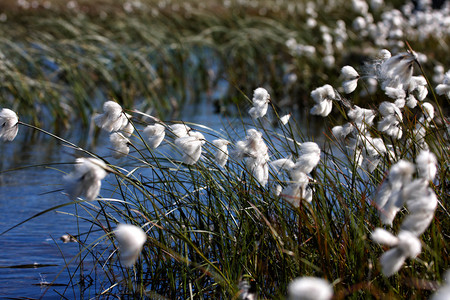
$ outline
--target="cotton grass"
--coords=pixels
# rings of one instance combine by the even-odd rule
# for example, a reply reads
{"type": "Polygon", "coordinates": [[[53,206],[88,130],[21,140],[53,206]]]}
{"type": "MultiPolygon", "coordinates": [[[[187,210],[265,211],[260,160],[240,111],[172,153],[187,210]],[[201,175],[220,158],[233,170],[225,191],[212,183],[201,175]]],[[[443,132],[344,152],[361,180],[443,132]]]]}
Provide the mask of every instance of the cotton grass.
{"type": "MultiPolygon", "coordinates": [[[[448,222],[445,169],[448,147],[443,124],[447,118],[416,68],[420,56],[413,52],[383,51],[384,57],[371,63],[372,73],[361,70],[361,78],[353,67],[344,67],[342,80],[350,96],[341,95],[333,80],[341,63],[347,39],[356,36],[346,16],[339,26],[340,32],[319,18],[323,8],[297,2],[289,11],[305,11],[305,18],[284,18],[293,24],[286,28],[261,16],[230,22],[232,29],[215,24],[202,32],[191,18],[193,31],[204,34],[201,38],[189,39],[190,26],[186,26],[180,43],[163,34],[156,36],[157,18],[151,30],[134,22],[133,31],[145,38],[145,47],[134,44],[135,34],[121,37],[139,51],[116,46],[113,38],[104,39],[87,34],[75,35],[81,53],[90,53],[92,66],[101,65],[105,67],[73,75],[86,87],[96,75],[105,79],[108,95],[117,94],[120,105],[114,101],[104,103],[102,113],[94,117],[94,123],[113,136],[112,147],[122,157],[111,165],[109,155],[100,159],[95,153],[70,145],[87,156],[77,160],[73,171],[65,177],[66,192],[89,217],[76,216],[78,220],[87,220],[93,228],[85,235],[97,239],[92,244],[79,239],[80,257],[94,259],[99,282],[91,287],[96,295],[142,298],[154,296],[170,298],[234,298],[245,290],[248,296],[265,298],[306,297],[329,299],[335,290],[336,297],[390,298],[429,297],[430,291],[411,284],[411,278],[440,280],[442,271],[447,269],[445,229],[448,222]],[[252,97],[251,108],[237,123],[231,122],[219,130],[181,120],[164,121],[154,118],[149,122],[142,118],[149,105],[162,120],[161,108],[173,112],[175,105],[171,99],[195,98],[196,93],[190,77],[179,70],[201,71],[190,65],[207,66],[206,61],[182,51],[199,42],[211,40],[222,39],[220,54],[227,58],[227,77],[211,67],[204,80],[208,88],[198,89],[207,95],[220,77],[243,86],[227,86],[241,102],[252,97]],[[296,126],[295,115],[284,102],[293,92],[297,95],[311,95],[311,114],[326,117],[320,136],[311,137],[296,126]],[[298,20],[320,32],[318,47],[300,47],[296,40],[311,44],[315,39],[297,35],[292,28],[298,20]],[[289,54],[270,55],[273,40],[289,48],[289,54]],[[370,92],[371,101],[358,101],[368,82],[371,89],[382,87],[381,91],[370,92]],[[148,49],[154,46],[151,57],[164,57],[164,66],[147,61],[148,49]],[[272,83],[273,100],[263,88],[253,88],[272,83]],[[140,102],[131,110],[130,98],[152,100],[140,102]],[[250,282],[251,291],[240,286],[239,282],[250,282]],[[292,119],[279,118],[279,108],[292,119]],[[298,274],[313,279],[297,282],[298,274]],[[102,185],[108,171],[113,173],[106,184],[102,185]],[[126,231],[123,224],[140,224],[126,231]],[[171,100],[160,107],[158,98],[171,100]],[[317,88],[324,79],[330,79],[329,83],[317,88]],[[262,30],[269,26],[276,34],[262,30]],[[91,40],[101,43],[96,49],[91,40]],[[331,64],[323,66],[322,57],[331,64]],[[285,71],[296,76],[284,76],[285,71]],[[184,91],[176,93],[174,86],[184,91]]],[[[367,37],[375,37],[378,46],[401,42],[402,11],[361,16],[358,30],[367,37]],[[387,25],[395,27],[395,35],[388,39],[385,33],[387,25]]],[[[167,11],[190,12],[193,19],[199,17],[186,5],[161,3],[167,11]]],[[[377,3],[368,7],[355,0],[356,12],[372,11],[377,3]]],[[[280,1],[266,8],[265,14],[273,14],[280,1]]],[[[80,259],[80,277],[89,265],[80,259]]],[[[81,91],[77,97],[77,104],[87,103],[81,91]]],[[[167,32],[178,32],[166,22],[167,32]]],[[[134,4],[127,9],[138,13],[134,4]]],[[[251,3],[240,2],[250,10],[251,3]]],[[[65,70],[77,71],[67,64],[65,70]]],[[[9,68],[5,58],[2,66],[9,68]]]]}
{"type": "Polygon", "coordinates": [[[13,141],[16,136],[18,132],[18,118],[17,114],[13,111],[9,109],[5,108],[4,108],[0,110],[0,140],[7,141],[13,141]]]}

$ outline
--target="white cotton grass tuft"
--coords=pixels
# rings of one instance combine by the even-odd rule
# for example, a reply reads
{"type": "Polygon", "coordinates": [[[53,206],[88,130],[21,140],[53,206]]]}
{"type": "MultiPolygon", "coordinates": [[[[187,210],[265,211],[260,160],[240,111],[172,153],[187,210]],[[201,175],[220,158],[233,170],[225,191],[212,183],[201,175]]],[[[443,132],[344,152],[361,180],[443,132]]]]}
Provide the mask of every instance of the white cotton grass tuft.
{"type": "Polygon", "coordinates": [[[244,159],[245,163],[247,169],[260,184],[264,186],[268,183],[268,160],[269,162],[268,148],[264,141],[262,137],[262,133],[253,128],[248,130],[245,140],[239,141],[236,144],[236,149],[234,153],[236,160],[244,159]]]}
{"type": "Polygon", "coordinates": [[[74,171],[63,177],[66,183],[65,188],[70,198],[74,200],[78,197],[83,197],[87,200],[94,200],[98,196],[101,186],[101,180],[107,175],[107,171],[110,170],[103,161],[95,158],[77,158],[74,171]]]}
{"type": "Polygon", "coordinates": [[[144,244],[145,244],[147,237],[145,232],[139,227],[134,225],[128,224],[118,224],[117,228],[113,231],[119,244],[118,246],[120,254],[119,255],[120,262],[126,267],[132,267],[138,258],[144,244]]]}
{"type": "Polygon", "coordinates": [[[378,57],[379,57],[381,61],[385,61],[390,58],[392,57],[392,55],[390,51],[386,49],[383,49],[379,51],[378,57]]]}
{"type": "Polygon", "coordinates": [[[399,108],[393,103],[385,101],[380,104],[379,109],[380,114],[382,115],[382,119],[378,122],[377,129],[380,131],[385,133],[395,139],[400,139],[403,134],[403,130],[401,124],[403,120],[403,116],[399,108]]]}
{"type": "Polygon", "coordinates": [[[342,85],[346,94],[352,93],[356,88],[357,86],[357,82],[360,77],[358,73],[353,67],[349,66],[344,66],[341,70],[341,76],[342,76],[344,81],[343,81],[342,85]]]}
{"type": "Polygon", "coordinates": [[[116,158],[120,158],[125,156],[129,154],[130,149],[129,148],[130,140],[127,138],[121,133],[117,132],[113,132],[110,136],[110,141],[112,144],[114,149],[113,150],[113,157],[116,158]]]}
{"type": "Polygon", "coordinates": [[[319,146],[313,142],[305,142],[301,144],[301,154],[294,163],[291,157],[279,159],[271,162],[272,167],[278,171],[282,170],[286,170],[289,176],[289,180],[286,185],[281,191],[279,195],[285,200],[291,203],[295,207],[299,207],[302,200],[309,202],[312,202],[313,192],[312,188],[308,186],[310,178],[307,174],[311,172],[313,168],[315,168],[320,160],[320,154],[321,152],[319,146]]]}
{"type": "Polygon", "coordinates": [[[423,117],[418,121],[422,122],[426,122],[429,123],[433,120],[434,116],[434,108],[432,104],[427,102],[423,102],[421,106],[422,107],[423,117]]]}
{"type": "Polygon", "coordinates": [[[284,125],[286,125],[289,121],[291,116],[290,112],[289,114],[287,114],[283,116],[280,117],[280,122],[284,125]]]}
{"type": "Polygon", "coordinates": [[[407,258],[415,258],[421,253],[421,242],[415,235],[407,231],[400,231],[397,237],[393,236],[392,234],[381,228],[377,228],[374,232],[371,237],[377,243],[393,247],[393,248],[387,251],[381,256],[380,261],[382,267],[382,271],[385,276],[390,277],[399,271],[407,258]]]}
{"type": "Polygon", "coordinates": [[[377,243],[380,244],[392,247],[398,244],[398,238],[391,233],[381,228],[377,228],[372,232],[371,237],[371,239],[377,243]]]}
{"type": "Polygon", "coordinates": [[[146,126],[143,132],[145,137],[146,137],[146,142],[148,146],[152,149],[155,149],[161,144],[165,137],[165,128],[162,124],[154,123],[156,124],[146,126]]]}
{"type": "Polygon", "coordinates": [[[17,136],[18,130],[18,122],[19,122],[17,114],[13,111],[7,108],[4,108],[0,110],[0,140],[7,141],[12,141],[17,136]]]}
{"type": "Polygon", "coordinates": [[[328,300],[332,298],[333,294],[333,289],[327,280],[319,278],[313,277],[299,277],[290,282],[288,286],[288,300],[328,300]]]}
{"type": "Polygon", "coordinates": [[[253,119],[254,119],[260,118],[266,115],[268,109],[268,105],[270,101],[270,95],[267,90],[261,87],[260,87],[256,89],[255,88],[252,101],[253,105],[251,109],[250,107],[249,113],[253,119]]]}
{"type": "Polygon", "coordinates": [[[450,70],[444,74],[444,78],[442,83],[437,85],[435,89],[436,93],[439,95],[445,95],[449,100],[450,98],[450,70]]]}
{"type": "Polygon", "coordinates": [[[189,131],[187,136],[180,137],[175,139],[174,143],[178,147],[182,154],[182,159],[183,163],[190,165],[197,163],[201,156],[202,152],[202,146],[205,142],[204,136],[200,132],[194,131],[189,131]]]}
{"type": "Polygon", "coordinates": [[[435,155],[431,152],[427,150],[422,150],[416,158],[415,162],[419,173],[419,176],[424,179],[428,181],[432,181],[435,177],[437,172],[437,159],[435,155]]]}
{"type": "MultiPolygon", "coordinates": [[[[405,105],[410,108],[415,108],[417,105],[418,101],[415,97],[414,95],[410,94],[404,100],[404,105],[401,107],[398,105],[396,105],[400,108],[401,108],[405,105]]],[[[399,99],[402,100],[404,99],[399,99]]]]}
{"type": "Polygon", "coordinates": [[[417,60],[417,55],[413,52],[403,52],[393,56],[392,56],[383,61],[377,70],[377,76],[378,80],[382,83],[381,86],[383,90],[387,87],[402,88],[400,87],[407,88],[410,82],[413,72],[413,65],[417,60]]]}
{"type": "Polygon", "coordinates": [[[405,201],[404,197],[402,195],[402,188],[406,185],[410,183],[415,169],[413,164],[405,160],[400,160],[391,167],[387,178],[383,183],[376,195],[376,205],[378,209],[382,223],[387,225],[391,225],[397,213],[403,205],[405,201]]]}
{"type": "Polygon", "coordinates": [[[404,188],[404,194],[407,199],[406,203],[409,213],[403,221],[401,225],[401,230],[410,232],[418,237],[425,232],[434,218],[434,214],[437,207],[438,201],[436,195],[432,189],[428,187],[427,182],[422,179],[417,179],[404,188]]]}
{"type": "Polygon", "coordinates": [[[223,168],[226,164],[228,160],[229,155],[228,148],[229,141],[224,139],[217,139],[212,142],[217,148],[217,149],[214,155],[214,159],[217,164],[223,168]]]}
{"type": "Polygon", "coordinates": [[[289,180],[284,188],[282,186],[280,192],[277,194],[285,200],[290,203],[295,207],[299,207],[302,200],[306,200],[308,202],[312,202],[312,190],[308,186],[309,181],[309,177],[303,172],[297,168],[299,166],[290,158],[283,158],[271,162],[272,167],[278,171],[282,170],[286,170],[289,175],[289,180]]]}
{"type": "Polygon", "coordinates": [[[191,129],[190,127],[184,124],[173,124],[169,126],[169,130],[175,137],[179,137],[178,138],[187,136],[191,129]]]}
{"type": "Polygon", "coordinates": [[[109,132],[118,131],[126,127],[127,127],[127,133],[130,129],[126,126],[129,124],[127,116],[123,112],[122,107],[117,103],[113,101],[106,101],[103,106],[103,113],[95,116],[94,119],[95,123],[101,128],[109,132]]]}
{"type": "Polygon", "coordinates": [[[120,129],[124,136],[129,137],[133,134],[134,130],[134,126],[133,125],[129,120],[131,117],[131,115],[124,113],[124,117],[122,119],[122,126],[120,129]]]}
{"type": "Polygon", "coordinates": [[[305,142],[301,144],[300,149],[302,154],[299,157],[296,162],[296,168],[302,172],[306,173],[307,174],[309,173],[316,167],[320,160],[321,151],[320,148],[317,143],[311,142],[305,142]]]}
{"type": "Polygon", "coordinates": [[[340,126],[342,125],[338,125],[332,128],[332,133],[335,138],[342,141],[350,134],[354,131],[354,127],[351,123],[347,123],[347,124],[340,126]]]}
{"type": "Polygon", "coordinates": [[[371,126],[376,115],[375,111],[370,109],[365,109],[360,107],[356,105],[354,105],[354,107],[347,112],[348,116],[355,124],[357,128],[361,131],[363,131],[362,129],[366,127],[361,125],[371,126]]]}
{"type": "MultiPolygon", "coordinates": [[[[427,95],[428,94],[427,83],[426,79],[422,76],[412,76],[408,86],[408,93],[412,95],[413,92],[417,92],[415,93],[416,95],[418,100],[423,101],[427,95]]],[[[409,106],[410,108],[414,108],[414,105],[413,107],[409,106]]]]}
{"type": "Polygon", "coordinates": [[[365,147],[363,149],[364,155],[364,159],[363,163],[369,172],[373,172],[377,167],[381,160],[381,157],[387,153],[387,149],[384,141],[380,138],[373,138],[367,135],[363,142],[365,147]]]}
{"type": "Polygon", "coordinates": [[[311,96],[316,103],[311,109],[310,112],[311,114],[325,117],[328,116],[332,109],[332,100],[336,98],[336,94],[333,87],[327,83],[325,86],[319,87],[315,89],[311,92],[311,96]]]}
{"type": "Polygon", "coordinates": [[[406,97],[406,93],[404,89],[402,88],[390,87],[386,87],[385,92],[386,95],[390,98],[396,100],[401,99],[405,99],[406,97]]]}

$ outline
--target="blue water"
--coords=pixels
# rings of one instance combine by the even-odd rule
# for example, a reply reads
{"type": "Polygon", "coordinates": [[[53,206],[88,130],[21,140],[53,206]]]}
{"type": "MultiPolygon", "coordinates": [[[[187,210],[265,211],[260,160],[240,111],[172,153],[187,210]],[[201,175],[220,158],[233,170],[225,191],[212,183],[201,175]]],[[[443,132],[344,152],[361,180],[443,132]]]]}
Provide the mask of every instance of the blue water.
{"type": "MultiPolygon", "coordinates": [[[[102,290],[98,286],[90,287],[102,281],[101,274],[89,273],[92,269],[93,263],[86,259],[83,273],[89,277],[84,282],[78,273],[70,280],[77,266],[76,256],[80,246],[76,243],[63,243],[59,238],[68,233],[73,234],[90,231],[88,222],[77,222],[76,218],[67,214],[75,213],[75,207],[64,193],[62,176],[74,168],[71,164],[75,159],[75,151],[62,145],[53,139],[40,134],[37,139],[30,138],[31,129],[20,127],[19,134],[15,141],[8,143],[0,143],[0,232],[11,230],[0,236],[0,298],[18,299],[27,297],[35,299],[41,297],[45,299],[60,298],[62,294],[69,299],[88,298],[94,296],[88,292],[102,290]],[[65,203],[70,203],[70,205],[56,209],[28,221],[12,229],[11,228],[43,211],[65,203]],[[66,263],[72,260],[69,264],[66,269],[66,263]]],[[[208,130],[189,125],[204,132],[206,139],[211,140],[220,137],[226,138],[229,131],[235,140],[244,138],[245,134],[242,124],[238,119],[219,116],[213,112],[214,108],[210,103],[204,102],[198,105],[184,108],[184,116],[180,120],[204,125],[214,130],[212,134],[206,134],[208,130]],[[241,136],[234,136],[235,132],[241,136]]],[[[109,135],[101,131],[96,142],[91,136],[82,135],[79,130],[71,135],[63,133],[63,137],[92,151],[103,157],[110,157],[109,135]]],[[[110,174],[103,182],[101,194],[106,197],[111,187],[107,182],[112,178],[110,174]]],[[[92,238],[97,238],[103,233],[94,233],[92,238]]],[[[247,124],[246,129],[254,126],[247,124]]],[[[112,161],[122,164],[123,161],[112,161]]]]}
{"type": "MultiPolygon", "coordinates": [[[[53,211],[25,223],[0,236],[0,297],[23,297],[38,298],[46,291],[45,298],[58,295],[55,290],[62,294],[69,280],[67,271],[63,271],[60,276],[55,278],[65,265],[63,256],[70,260],[78,251],[78,246],[74,243],[63,244],[59,239],[65,233],[75,233],[77,229],[76,222],[74,218],[53,211]],[[53,281],[62,286],[53,286],[46,290],[46,284],[53,281]]],[[[61,188],[61,172],[49,168],[39,167],[28,168],[0,174],[0,231],[4,231],[42,211],[63,203],[67,203],[69,199],[59,192],[51,192],[61,188]]],[[[44,140],[30,142],[19,139],[15,142],[0,145],[2,155],[0,165],[2,171],[24,166],[44,164],[71,160],[70,155],[62,153],[52,141],[44,140]]],[[[68,212],[73,211],[73,207],[69,206],[63,209],[68,212]]],[[[58,167],[68,169],[68,165],[58,167]]]]}
{"type": "MultiPolygon", "coordinates": [[[[61,294],[70,299],[89,298],[82,292],[90,293],[89,284],[96,284],[90,280],[95,278],[95,274],[89,274],[88,280],[84,281],[85,286],[80,285],[81,279],[78,273],[71,282],[70,278],[77,266],[76,256],[79,251],[78,243],[64,243],[59,239],[63,235],[69,233],[73,235],[89,231],[89,223],[79,222],[71,214],[75,213],[75,207],[64,193],[62,176],[74,168],[71,164],[75,158],[75,151],[40,133],[37,138],[30,135],[31,129],[20,126],[18,137],[13,142],[0,144],[0,232],[9,231],[0,236],[0,298],[18,299],[23,298],[61,298],[61,294]],[[32,218],[35,215],[59,205],[68,203],[71,205],[56,209],[42,215],[32,218]],[[28,219],[32,219],[18,226],[13,227],[28,219]],[[72,260],[69,264],[66,269],[66,263],[72,260]]],[[[220,132],[227,120],[213,114],[213,106],[201,104],[195,107],[186,108],[185,113],[188,117],[183,120],[212,127],[220,132]]],[[[100,132],[98,140],[92,142],[92,137],[83,136],[80,132],[62,135],[67,139],[77,144],[85,144],[84,147],[104,157],[110,155],[108,133],[100,132]]],[[[108,184],[104,179],[102,191],[107,194],[108,184]]],[[[92,270],[92,262],[86,261],[85,270],[92,270]]],[[[213,138],[207,135],[208,139],[213,138]]]]}

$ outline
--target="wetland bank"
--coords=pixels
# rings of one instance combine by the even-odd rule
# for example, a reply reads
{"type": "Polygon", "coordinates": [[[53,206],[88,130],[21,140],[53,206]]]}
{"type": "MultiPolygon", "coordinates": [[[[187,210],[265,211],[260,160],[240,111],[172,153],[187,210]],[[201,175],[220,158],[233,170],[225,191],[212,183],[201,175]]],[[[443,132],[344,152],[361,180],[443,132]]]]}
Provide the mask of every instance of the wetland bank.
{"type": "Polygon", "coordinates": [[[445,292],[445,273],[448,268],[448,160],[450,76],[448,72],[449,3],[436,10],[426,1],[326,1],[104,1],[4,1],[0,4],[1,148],[2,249],[7,249],[1,261],[1,295],[6,297],[115,298],[248,298],[255,294],[258,298],[327,299],[356,298],[437,298],[445,292]],[[68,234],[72,242],[64,244],[60,237],[68,234]]]}

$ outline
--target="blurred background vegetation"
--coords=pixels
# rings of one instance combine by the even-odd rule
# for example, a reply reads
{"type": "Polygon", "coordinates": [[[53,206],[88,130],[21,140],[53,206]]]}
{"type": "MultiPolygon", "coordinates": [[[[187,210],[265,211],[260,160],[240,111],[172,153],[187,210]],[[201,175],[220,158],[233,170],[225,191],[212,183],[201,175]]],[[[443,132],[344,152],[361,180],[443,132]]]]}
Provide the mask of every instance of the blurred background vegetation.
{"type": "MultiPolygon", "coordinates": [[[[354,9],[352,1],[230,0],[189,1],[169,0],[80,0],[74,1],[38,0],[2,0],[0,4],[0,107],[10,107],[37,125],[52,124],[58,128],[65,128],[74,122],[89,125],[91,111],[97,110],[105,100],[113,98],[126,107],[134,106],[139,109],[166,118],[177,117],[183,105],[204,100],[212,101],[218,112],[227,113],[231,104],[240,103],[257,87],[264,86],[271,93],[274,104],[288,111],[300,112],[311,106],[310,93],[315,87],[328,83],[339,87],[339,70],[345,65],[361,66],[362,62],[374,57],[380,49],[387,48],[394,53],[406,50],[403,40],[408,40],[414,50],[426,55],[425,69],[431,72],[436,64],[449,65],[448,48],[449,36],[419,36],[420,24],[408,25],[406,11],[414,9],[409,1],[385,1],[381,8],[371,7],[366,13],[354,9]],[[358,27],[355,20],[360,16],[367,23],[387,22],[386,12],[399,11],[404,24],[400,24],[405,34],[383,45],[358,27]],[[313,46],[314,52],[298,51],[298,46],[313,46]]],[[[353,94],[354,103],[374,101],[374,97],[368,98],[353,94]]]]}

